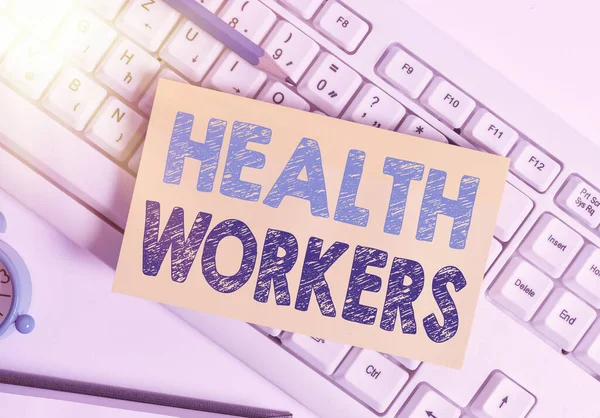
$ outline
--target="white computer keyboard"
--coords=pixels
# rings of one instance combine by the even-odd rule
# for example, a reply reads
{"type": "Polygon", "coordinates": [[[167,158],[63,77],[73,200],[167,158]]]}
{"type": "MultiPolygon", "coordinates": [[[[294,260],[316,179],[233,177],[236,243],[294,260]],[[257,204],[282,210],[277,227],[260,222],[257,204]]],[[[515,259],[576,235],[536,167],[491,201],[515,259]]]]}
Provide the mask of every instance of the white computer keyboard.
{"type": "MultiPolygon", "coordinates": [[[[512,318],[570,359],[573,365],[600,379],[600,243],[600,186],[573,172],[553,197],[552,206],[580,224],[579,232],[564,223],[547,208],[529,231],[519,231],[542,195],[550,189],[563,171],[563,162],[511,126],[402,45],[393,42],[370,64],[377,79],[369,79],[339,57],[356,53],[372,33],[372,24],[341,1],[307,0],[198,0],[237,30],[261,45],[292,78],[299,81],[297,89],[271,78],[249,65],[160,0],[104,0],[56,1],[0,0],[0,92],[1,144],[116,227],[123,230],[158,78],[167,78],[277,104],[430,139],[493,152],[511,158],[511,172],[520,180],[507,185],[488,261],[488,270],[507,247],[515,251],[505,266],[496,267],[497,277],[485,284],[487,299],[512,318]],[[383,83],[401,93],[402,100],[392,97],[375,84],[383,83]],[[294,25],[275,12],[280,6],[295,16],[294,25]],[[333,50],[307,34],[317,33],[340,50],[333,50]],[[442,129],[432,127],[431,118],[441,122],[442,129]]],[[[373,352],[319,339],[257,326],[261,332],[370,411],[384,415],[421,366],[421,362],[373,352]]],[[[419,384],[396,416],[440,416],[523,417],[535,406],[536,395],[500,370],[494,370],[466,406],[460,406],[428,384],[419,384]]]]}

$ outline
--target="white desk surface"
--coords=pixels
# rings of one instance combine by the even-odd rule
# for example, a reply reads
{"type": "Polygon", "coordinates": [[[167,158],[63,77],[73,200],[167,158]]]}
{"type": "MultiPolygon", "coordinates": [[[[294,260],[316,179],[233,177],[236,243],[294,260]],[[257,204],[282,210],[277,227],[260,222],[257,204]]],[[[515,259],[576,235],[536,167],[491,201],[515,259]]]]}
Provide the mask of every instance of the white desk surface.
{"type": "Polygon", "coordinates": [[[159,304],[111,292],[113,271],[93,256],[77,247],[0,189],[0,209],[7,218],[8,229],[1,237],[18,251],[24,259],[34,280],[33,298],[30,313],[36,319],[36,328],[30,335],[21,335],[15,332],[0,341],[0,368],[17,371],[198,398],[289,411],[302,418],[315,417],[309,411],[176,317],[159,304]]]}
{"type": "MultiPolygon", "coordinates": [[[[0,342],[0,368],[85,380],[101,383],[292,411],[297,418],[314,416],[303,407],[156,304],[138,299],[111,293],[112,271],[44,225],[33,215],[22,216],[25,210],[0,191],[0,208],[8,218],[9,230],[4,238],[23,253],[35,279],[34,300],[31,313],[37,320],[37,329],[29,336],[13,335],[0,342]]],[[[600,29],[596,21],[600,11],[599,3],[588,0],[575,0],[567,4],[558,0],[505,0],[501,1],[455,0],[450,2],[437,0],[405,0],[409,5],[442,28],[450,35],[586,136],[600,144],[600,131],[596,126],[600,84],[596,69],[600,60],[596,42],[600,37],[600,29]]]]}

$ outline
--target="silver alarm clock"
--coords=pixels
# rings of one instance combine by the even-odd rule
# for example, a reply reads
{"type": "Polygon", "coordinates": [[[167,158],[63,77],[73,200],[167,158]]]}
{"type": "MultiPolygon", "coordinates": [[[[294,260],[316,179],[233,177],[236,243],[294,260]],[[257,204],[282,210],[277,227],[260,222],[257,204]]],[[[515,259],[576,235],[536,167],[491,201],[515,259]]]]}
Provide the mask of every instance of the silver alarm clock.
{"type": "MultiPolygon", "coordinates": [[[[9,245],[0,239],[0,337],[8,334],[14,329],[23,334],[28,334],[34,329],[35,323],[34,319],[27,313],[31,300],[32,288],[29,272],[23,260],[17,252],[9,245]]],[[[0,212],[0,233],[4,232],[6,227],[6,220],[0,212]]]]}

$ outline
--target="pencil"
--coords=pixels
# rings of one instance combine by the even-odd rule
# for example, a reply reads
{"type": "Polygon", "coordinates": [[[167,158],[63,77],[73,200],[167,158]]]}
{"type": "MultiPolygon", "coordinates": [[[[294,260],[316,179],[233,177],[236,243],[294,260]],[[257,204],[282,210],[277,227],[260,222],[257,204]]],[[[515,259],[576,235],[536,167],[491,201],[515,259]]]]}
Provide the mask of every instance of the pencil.
{"type": "Polygon", "coordinates": [[[295,86],[296,84],[276,63],[265,51],[264,49],[250,40],[230,26],[195,0],[163,0],[169,5],[238,55],[257,69],[269,74],[290,84],[295,86]]]}

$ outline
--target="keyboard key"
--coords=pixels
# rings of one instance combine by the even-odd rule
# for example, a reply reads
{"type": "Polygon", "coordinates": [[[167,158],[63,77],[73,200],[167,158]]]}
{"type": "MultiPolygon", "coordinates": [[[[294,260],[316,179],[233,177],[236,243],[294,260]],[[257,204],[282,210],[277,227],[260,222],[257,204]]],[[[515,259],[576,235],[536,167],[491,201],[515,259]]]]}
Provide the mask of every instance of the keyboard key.
{"type": "Polygon", "coordinates": [[[98,113],[85,131],[85,136],[119,161],[124,161],[135,147],[144,134],[148,122],[142,117],[115,97],[110,97],[98,113]]]}
{"type": "Polygon", "coordinates": [[[115,45],[96,71],[96,76],[103,82],[127,100],[132,101],[136,101],[144,91],[156,73],[159,71],[160,65],[158,61],[139,47],[129,40],[123,39],[115,45]]]}
{"type": "Polygon", "coordinates": [[[500,372],[494,371],[489,379],[477,395],[471,407],[471,411],[479,418],[524,418],[534,406],[535,402],[534,396],[518,384],[500,372]]]}
{"type": "Polygon", "coordinates": [[[2,58],[14,40],[15,40],[18,33],[18,28],[6,18],[0,15],[0,60],[2,58]]]}
{"type": "Polygon", "coordinates": [[[600,249],[593,245],[587,244],[578,256],[575,261],[564,275],[563,280],[566,286],[572,290],[593,306],[600,309],[600,249]]]}
{"type": "Polygon", "coordinates": [[[267,78],[266,74],[258,70],[234,53],[229,51],[223,55],[203,82],[203,86],[209,88],[228,93],[240,95],[244,97],[253,98],[264,83],[267,78]]]}
{"type": "Polygon", "coordinates": [[[134,154],[129,161],[128,166],[129,169],[133,172],[137,174],[138,173],[143,151],[143,142],[138,148],[134,154]]]}
{"type": "Polygon", "coordinates": [[[336,380],[345,388],[377,412],[382,413],[387,409],[392,401],[407,381],[409,376],[407,372],[388,359],[376,352],[369,350],[363,349],[358,352],[356,356],[352,356],[343,363],[335,375],[336,380]]]}
{"type": "Polygon", "coordinates": [[[440,117],[454,128],[460,128],[475,109],[476,106],[475,101],[447,81],[440,77],[436,77],[420,99],[423,104],[430,110],[440,117]]]}
{"type": "Polygon", "coordinates": [[[230,0],[224,7],[219,14],[220,18],[255,43],[260,43],[268,32],[276,22],[277,18],[274,12],[257,0],[230,0]]]}
{"type": "Polygon", "coordinates": [[[314,26],[337,45],[348,52],[354,51],[366,36],[369,30],[369,25],[357,15],[336,1],[328,0],[313,22],[314,26]]]}
{"type": "Polygon", "coordinates": [[[581,236],[562,222],[553,216],[547,213],[542,216],[521,245],[521,253],[553,278],[559,278],[575,256],[583,244],[583,240],[581,236]]]}
{"type": "Polygon", "coordinates": [[[410,97],[414,99],[418,98],[432,78],[434,73],[427,67],[399,47],[394,45],[386,53],[383,59],[377,68],[378,73],[388,82],[405,93],[410,97]]]}
{"type": "Polygon", "coordinates": [[[328,53],[322,53],[311,68],[298,87],[298,92],[307,99],[312,102],[327,114],[334,117],[338,117],[343,108],[345,107],[360,85],[362,81],[361,77],[352,69],[332,55],[328,53]]]}
{"type": "MultiPolygon", "coordinates": [[[[41,109],[19,95],[0,81],[0,114],[5,121],[22,120],[24,114],[33,123],[0,123],[0,136],[2,145],[16,152],[24,160],[37,167],[39,171],[61,188],[68,191],[109,219],[124,230],[134,185],[134,177],[51,117],[41,109]]],[[[89,242],[89,229],[80,232],[78,243],[92,249],[96,245],[89,242]]],[[[57,215],[61,221],[66,215],[57,215]]]]}
{"type": "Polygon", "coordinates": [[[489,291],[489,297],[507,309],[516,317],[525,322],[529,321],[553,288],[553,283],[551,279],[527,262],[518,258],[512,258],[506,267],[489,291]]]}
{"type": "Polygon", "coordinates": [[[594,325],[584,337],[574,352],[575,357],[594,372],[600,376],[600,321],[596,321],[594,325]]]}
{"type": "Polygon", "coordinates": [[[342,118],[348,120],[370,126],[390,130],[394,129],[406,113],[406,109],[400,104],[376,86],[369,84],[365,84],[360,91],[344,114],[342,118]]]}
{"type": "Polygon", "coordinates": [[[165,79],[175,81],[188,84],[187,81],[171,70],[165,67],[159,74],[158,76],[147,90],[138,105],[139,108],[146,116],[150,115],[157,89],[159,79],[165,79]]]}
{"type": "Polygon", "coordinates": [[[570,178],[557,197],[557,203],[567,211],[573,215],[585,225],[591,228],[597,228],[600,224],[600,192],[590,184],[576,176],[570,178]]]}
{"type": "Polygon", "coordinates": [[[119,11],[122,7],[126,0],[78,0],[87,7],[95,11],[103,17],[108,20],[114,19],[119,11]]]}
{"type": "Polygon", "coordinates": [[[414,115],[408,115],[404,120],[398,129],[397,132],[403,133],[408,135],[420,137],[431,140],[444,143],[448,143],[447,138],[441,133],[432,127],[420,118],[414,115]]]}
{"type": "Polygon", "coordinates": [[[480,108],[475,113],[463,130],[463,134],[468,138],[479,143],[494,153],[499,155],[506,156],[518,139],[518,133],[501,120],[485,109],[480,108]]]}
{"type": "Polygon", "coordinates": [[[574,348],[596,318],[596,312],[590,307],[570,292],[562,288],[557,288],[552,293],[532,321],[534,326],[562,349],[569,351],[573,350],[574,348]]]}
{"type": "Polygon", "coordinates": [[[496,239],[492,239],[488,256],[486,263],[486,267],[485,271],[487,272],[491,266],[500,254],[502,250],[502,246],[500,242],[496,239]]]}
{"type": "Polygon", "coordinates": [[[267,334],[274,337],[278,337],[282,332],[282,330],[264,326],[257,325],[257,327],[267,334]]]}
{"type": "Polygon", "coordinates": [[[262,90],[257,99],[266,102],[274,104],[281,105],[297,109],[306,111],[310,110],[310,105],[301,97],[288,88],[283,83],[276,81],[269,81],[265,87],[262,90]]]}
{"type": "Polygon", "coordinates": [[[317,10],[323,2],[323,0],[280,0],[281,3],[287,8],[299,15],[306,20],[310,20],[314,15],[317,10]]]}
{"type": "Polygon", "coordinates": [[[320,49],[316,42],[292,25],[285,21],[279,21],[273,30],[263,44],[265,51],[274,59],[276,63],[291,79],[295,81],[299,80],[318,53],[320,49]]]}
{"type": "Polygon", "coordinates": [[[94,113],[100,106],[107,94],[105,89],[101,87],[78,70],[74,68],[66,68],[62,72],[49,89],[48,93],[44,97],[42,102],[45,107],[70,126],[76,130],[83,130],[85,126],[94,113]]]}
{"type": "Polygon", "coordinates": [[[20,29],[37,38],[45,41],[49,39],[72,7],[72,0],[51,1],[29,0],[19,0],[13,2],[10,10],[10,15],[20,29]]]}
{"type": "Polygon", "coordinates": [[[223,50],[224,46],[193,23],[184,19],[175,32],[168,40],[159,53],[161,57],[193,82],[196,83],[200,82],[223,50]]]}
{"type": "Polygon", "coordinates": [[[425,418],[429,417],[444,418],[460,418],[461,410],[444,397],[425,384],[421,384],[416,389],[408,401],[404,406],[397,418],[425,418]]]}
{"type": "Polygon", "coordinates": [[[346,345],[321,339],[293,333],[284,333],[281,339],[283,345],[305,360],[315,368],[326,375],[331,375],[349,351],[351,347],[346,345]]]}
{"type": "Polygon", "coordinates": [[[560,172],[560,165],[546,154],[530,144],[521,140],[509,155],[511,162],[511,169],[526,182],[540,192],[545,192],[556,178],[560,172]]]}
{"type": "Polygon", "coordinates": [[[213,13],[216,13],[217,11],[221,6],[224,2],[226,0],[195,0],[200,3],[206,8],[213,13]]]}
{"type": "Polygon", "coordinates": [[[91,12],[83,9],[74,9],[66,20],[58,34],[55,41],[56,49],[61,51],[76,65],[82,69],[89,72],[93,71],[100,60],[112,44],[116,37],[116,31],[91,12]]]}
{"type": "Polygon", "coordinates": [[[422,362],[420,361],[398,356],[389,356],[391,357],[404,366],[408,369],[413,371],[417,369],[418,367],[422,362]]]}
{"type": "Polygon", "coordinates": [[[59,53],[52,50],[45,44],[32,38],[25,38],[16,42],[6,55],[5,59],[0,66],[0,77],[9,82],[32,99],[38,99],[61,68],[63,62],[63,58],[59,53]]]}
{"type": "Polygon", "coordinates": [[[117,18],[116,26],[139,43],[144,47],[151,51],[156,51],[177,22],[181,15],[161,0],[131,0],[117,18]]]}
{"type": "Polygon", "coordinates": [[[500,206],[494,235],[504,243],[510,240],[518,228],[523,222],[534,206],[532,200],[509,183],[506,183],[503,198],[500,206]]]}

